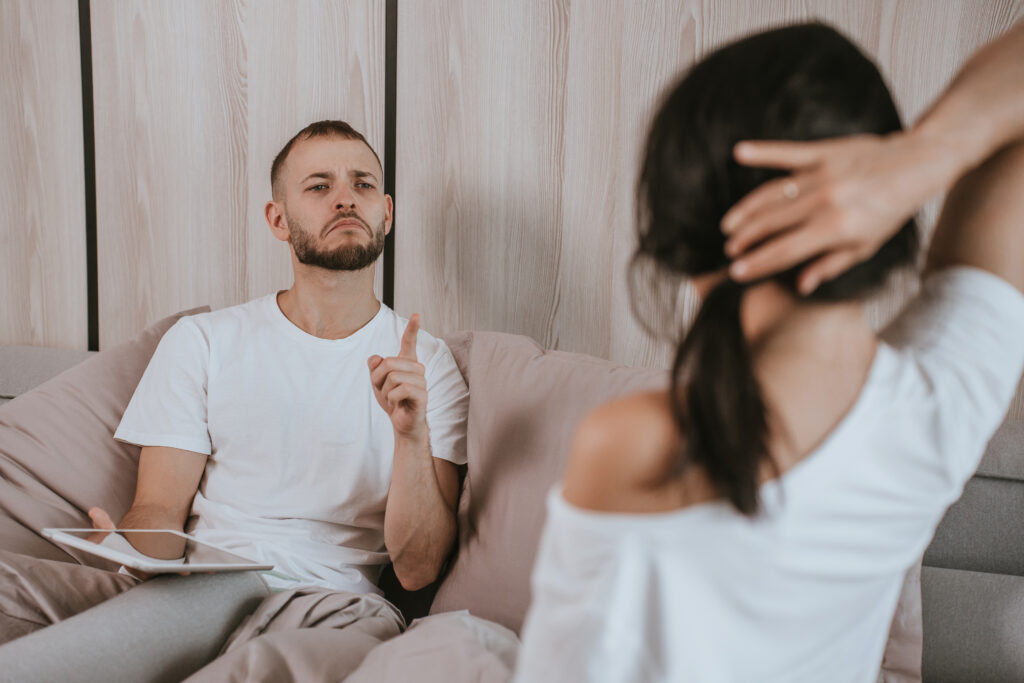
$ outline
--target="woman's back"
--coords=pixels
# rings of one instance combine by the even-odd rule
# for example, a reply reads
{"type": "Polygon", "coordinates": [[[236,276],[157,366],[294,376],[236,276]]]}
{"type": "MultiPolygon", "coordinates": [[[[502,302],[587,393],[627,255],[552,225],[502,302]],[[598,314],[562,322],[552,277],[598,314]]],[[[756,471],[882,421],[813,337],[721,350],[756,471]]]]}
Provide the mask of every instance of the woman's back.
{"type": "MultiPolygon", "coordinates": [[[[677,289],[680,274],[706,280],[702,309],[678,350],[670,392],[607,405],[580,425],[562,490],[552,492],[516,680],[874,681],[903,574],[924,549],[946,507],[958,497],[1008,404],[1024,365],[1024,101],[1017,68],[1024,58],[1024,24],[978,54],[914,131],[807,143],[743,143],[734,152],[742,163],[792,170],[791,176],[767,181],[723,215],[753,181],[719,157],[734,150],[729,125],[756,126],[747,114],[769,112],[723,95],[710,63],[768,77],[792,67],[800,78],[782,75],[783,84],[814,84],[807,107],[784,91],[782,111],[829,112],[835,122],[877,104],[885,126],[891,101],[859,59],[821,27],[797,27],[750,38],[711,56],[674,90],[655,117],[640,184],[641,222],[638,253],[658,264],[656,281],[677,289]],[[923,291],[877,341],[843,311],[912,254],[908,218],[928,197],[951,188],[927,258],[923,291]],[[830,69],[843,65],[864,76],[864,89],[837,94],[830,69]],[[723,251],[740,259],[729,268],[734,282],[723,281],[721,221],[731,233],[723,251]],[[770,303],[778,288],[789,292],[792,308],[770,303]],[[792,61],[766,59],[777,52],[792,61]]],[[[813,115],[796,126],[795,139],[822,122],[813,115]]]]}
{"type": "MultiPolygon", "coordinates": [[[[919,557],[946,507],[956,499],[1002,416],[1024,364],[1024,296],[999,278],[976,269],[956,268],[931,278],[924,293],[887,331],[870,360],[867,376],[852,402],[818,446],[760,485],[762,511],[755,517],[744,516],[716,495],[699,473],[653,484],[676,435],[664,395],[639,395],[604,407],[582,426],[577,440],[587,451],[572,458],[564,493],[551,492],[549,517],[534,579],[534,603],[525,627],[535,652],[521,661],[537,663],[543,671],[523,668],[519,680],[575,680],[571,669],[585,661],[588,681],[681,680],[718,681],[867,681],[875,677],[905,569],[919,557]],[[603,481],[613,457],[618,463],[613,476],[603,481]],[[586,651],[565,657],[573,642],[586,651]],[[644,453],[622,447],[637,442],[644,453]],[[567,624],[572,624],[573,638],[564,637],[567,624]],[[559,672],[558,660],[571,666],[559,672]]],[[[836,403],[827,394],[846,390],[824,380],[819,390],[802,398],[836,403]]]]}

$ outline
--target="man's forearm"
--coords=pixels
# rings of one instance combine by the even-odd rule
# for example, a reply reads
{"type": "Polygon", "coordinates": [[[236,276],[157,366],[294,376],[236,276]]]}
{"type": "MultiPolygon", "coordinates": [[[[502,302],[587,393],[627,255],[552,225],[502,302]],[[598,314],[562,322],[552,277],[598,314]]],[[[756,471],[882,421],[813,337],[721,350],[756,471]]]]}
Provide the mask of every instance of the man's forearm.
{"type": "MultiPolygon", "coordinates": [[[[127,529],[166,529],[182,531],[184,524],[174,512],[160,506],[150,505],[133,505],[118,524],[118,528],[127,529]]],[[[143,554],[160,559],[175,559],[183,556],[185,549],[185,540],[180,538],[161,534],[128,534],[124,534],[132,545],[143,554]]]]}
{"type": "Polygon", "coordinates": [[[416,590],[429,584],[435,580],[455,540],[456,530],[455,511],[445,499],[438,481],[427,437],[403,438],[396,435],[393,473],[385,514],[385,543],[392,560],[396,576],[405,589],[416,590]]]}

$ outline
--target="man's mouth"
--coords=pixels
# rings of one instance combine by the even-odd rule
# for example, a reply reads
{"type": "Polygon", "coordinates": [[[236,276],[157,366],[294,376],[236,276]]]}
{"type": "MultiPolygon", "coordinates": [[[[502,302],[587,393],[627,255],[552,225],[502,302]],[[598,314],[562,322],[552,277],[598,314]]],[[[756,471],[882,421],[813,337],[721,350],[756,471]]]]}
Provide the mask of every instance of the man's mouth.
{"type": "Polygon", "coordinates": [[[355,228],[369,232],[369,229],[364,222],[357,218],[351,217],[346,217],[329,224],[324,233],[324,237],[325,237],[336,229],[342,229],[355,228]]]}

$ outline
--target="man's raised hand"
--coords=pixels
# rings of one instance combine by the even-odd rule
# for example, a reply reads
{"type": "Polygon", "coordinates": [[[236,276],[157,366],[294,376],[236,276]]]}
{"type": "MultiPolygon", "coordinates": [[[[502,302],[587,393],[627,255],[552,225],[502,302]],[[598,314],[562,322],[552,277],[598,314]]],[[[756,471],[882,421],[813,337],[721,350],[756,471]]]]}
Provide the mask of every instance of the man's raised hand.
{"type": "Polygon", "coordinates": [[[417,361],[416,343],[419,326],[419,314],[414,314],[410,319],[402,337],[399,355],[386,358],[375,355],[367,359],[375,398],[391,419],[397,437],[426,439],[427,433],[426,413],[427,393],[424,366],[417,361]]]}

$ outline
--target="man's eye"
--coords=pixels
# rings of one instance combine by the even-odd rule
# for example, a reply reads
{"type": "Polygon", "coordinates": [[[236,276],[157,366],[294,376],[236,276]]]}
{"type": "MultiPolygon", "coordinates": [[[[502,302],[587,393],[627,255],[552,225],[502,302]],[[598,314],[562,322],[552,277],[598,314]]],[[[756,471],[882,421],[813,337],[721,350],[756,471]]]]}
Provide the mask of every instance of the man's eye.
{"type": "Polygon", "coordinates": [[[327,185],[323,184],[317,184],[306,189],[310,191],[314,191],[318,192],[324,189],[327,189],[327,185]]]}
{"type": "Polygon", "coordinates": [[[357,187],[358,187],[362,189],[374,189],[374,185],[370,183],[366,182],[359,182],[361,183],[357,183],[357,187]]]}

